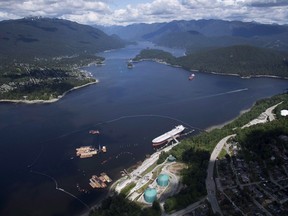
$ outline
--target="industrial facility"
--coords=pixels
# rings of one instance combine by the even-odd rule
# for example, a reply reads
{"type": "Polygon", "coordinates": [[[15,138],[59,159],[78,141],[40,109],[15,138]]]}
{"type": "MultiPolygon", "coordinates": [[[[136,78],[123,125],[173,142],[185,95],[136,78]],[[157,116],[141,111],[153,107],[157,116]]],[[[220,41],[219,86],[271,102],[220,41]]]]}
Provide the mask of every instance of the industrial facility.
{"type": "Polygon", "coordinates": [[[169,176],[166,174],[160,174],[157,179],[157,183],[160,187],[164,187],[168,186],[169,182],[169,176]]]}
{"type": "Polygon", "coordinates": [[[157,198],[157,192],[155,188],[151,188],[149,187],[145,190],[144,195],[144,200],[148,203],[153,203],[157,198]]]}

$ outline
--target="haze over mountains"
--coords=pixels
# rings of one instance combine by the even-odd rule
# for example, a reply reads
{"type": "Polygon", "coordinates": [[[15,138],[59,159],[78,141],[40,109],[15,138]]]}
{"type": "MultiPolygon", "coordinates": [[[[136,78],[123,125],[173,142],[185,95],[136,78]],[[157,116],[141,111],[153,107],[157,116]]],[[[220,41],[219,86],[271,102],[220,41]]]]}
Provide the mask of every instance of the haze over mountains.
{"type": "Polygon", "coordinates": [[[167,23],[141,24],[134,24],[126,26],[115,26],[105,27],[97,26],[108,34],[116,34],[122,38],[128,40],[149,40],[159,45],[180,48],[185,48],[191,52],[197,51],[203,49],[222,47],[237,45],[249,45],[285,51],[288,50],[288,25],[274,25],[249,22],[213,20],[195,20],[187,21],[181,20],[183,21],[174,21],[167,23]]]}

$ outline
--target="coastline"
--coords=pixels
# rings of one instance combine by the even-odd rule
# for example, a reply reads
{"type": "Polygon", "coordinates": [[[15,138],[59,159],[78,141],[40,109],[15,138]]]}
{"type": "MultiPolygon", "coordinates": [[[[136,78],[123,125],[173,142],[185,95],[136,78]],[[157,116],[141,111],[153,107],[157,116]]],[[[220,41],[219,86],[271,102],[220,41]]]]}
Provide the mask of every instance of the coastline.
{"type": "Polygon", "coordinates": [[[2,99],[1,98],[0,103],[16,103],[33,104],[44,104],[53,103],[58,101],[62,98],[68,93],[81,88],[98,83],[99,83],[99,80],[96,79],[96,81],[84,84],[84,85],[74,87],[71,89],[65,92],[61,95],[60,95],[56,98],[55,98],[48,100],[16,100],[2,99]]]}
{"type": "Polygon", "coordinates": [[[137,63],[144,61],[151,61],[166,65],[173,67],[180,68],[189,72],[195,72],[211,74],[217,75],[228,76],[237,76],[241,78],[242,79],[259,78],[266,78],[283,79],[288,80],[288,77],[282,77],[274,75],[258,75],[242,76],[238,74],[228,73],[211,72],[198,72],[200,71],[196,69],[192,69],[188,70],[186,69],[182,66],[178,65],[174,65],[170,63],[164,61],[160,59],[139,59],[141,60],[136,60],[132,62],[137,63]]]}
{"type": "Polygon", "coordinates": [[[250,108],[240,111],[239,115],[238,115],[234,118],[225,122],[221,124],[211,126],[205,129],[206,132],[210,132],[215,129],[220,129],[227,125],[228,124],[232,123],[232,122],[245,113],[250,111],[251,109],[255,104],[253,104],[250,108]]]}

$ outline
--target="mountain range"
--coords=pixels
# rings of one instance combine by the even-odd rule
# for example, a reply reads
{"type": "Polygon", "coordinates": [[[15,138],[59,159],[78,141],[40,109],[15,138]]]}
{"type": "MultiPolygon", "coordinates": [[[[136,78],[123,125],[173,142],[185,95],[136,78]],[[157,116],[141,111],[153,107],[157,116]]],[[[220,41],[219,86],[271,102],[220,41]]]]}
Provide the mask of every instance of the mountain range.
{"type": "Polygon", "coordinates": [[[215,20],[193,20],[187,21],[181,20],[166,23],[140,24],[134,24],[126,26],[114,26],[106,27],[96,26],[109,34],[116,34],[120,37],[126,40],[148,40],[162,46],[166,46],[176,48],[184,48],[189,52],[194,52],[203,49],[207,49],[239,45],[248,45],[279,50],[284,51],[288,51],[288,25],[267,24],[263,24],[252,22],[231,21],[215,20]]]}

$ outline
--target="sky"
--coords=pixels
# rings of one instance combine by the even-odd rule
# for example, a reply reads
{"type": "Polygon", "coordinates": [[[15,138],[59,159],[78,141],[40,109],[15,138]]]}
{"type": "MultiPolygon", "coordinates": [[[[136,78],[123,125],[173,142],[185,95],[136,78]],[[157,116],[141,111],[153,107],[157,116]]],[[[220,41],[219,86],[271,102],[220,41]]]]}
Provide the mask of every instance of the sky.
{"type": "Polygon", "coordinates": [[[288,24],[288,0],[0,0],[0,20],[17,19],[32,16],[37,16],[66,19],[83,24],[94,25],[127,25],[137,23],[168,22],[174,20],[188,20],[211,19],[234,20],[249,22],[256,22],[269,24],[273,23],[280,24],[288,24]]]}

